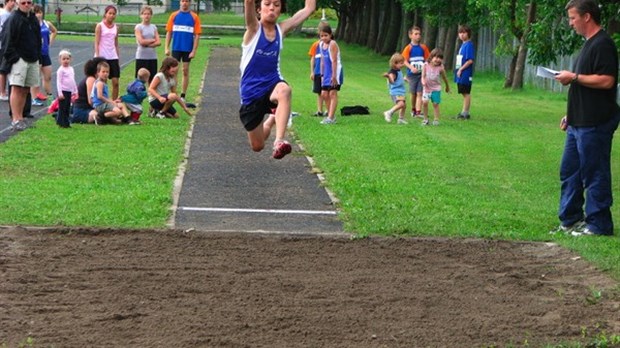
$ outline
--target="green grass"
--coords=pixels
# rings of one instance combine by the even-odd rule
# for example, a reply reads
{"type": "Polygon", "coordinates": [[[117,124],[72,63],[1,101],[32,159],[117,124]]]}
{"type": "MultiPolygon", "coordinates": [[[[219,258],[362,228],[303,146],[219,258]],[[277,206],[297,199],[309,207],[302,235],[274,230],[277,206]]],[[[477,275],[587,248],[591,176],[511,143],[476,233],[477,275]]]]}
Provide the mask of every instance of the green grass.
{"type": "MultiPolygon", "coordinates": [[[[181,161],[190,119],[181,111],[181,119],[153,120],[143,115],[143,126],[111,126],[75,125],[69,130],[59,129],[50,116],[40,120],[31,128],[0,146],[0,224],[90,226],[147,227],[163,227],[170,213],[172,184],[181,161]]],[[[188,99],[198,98],[202,73],[199,69],[207,64],[208,48],[205,41],[200,47],[198,57],[192,65],[194,76],[190,81],[190,91],[195,91],[195,95],[188,95],[188,99]]],[[[134,63],[125,67],[121,80],[122,92],[133,76],[134,63]]],[[[122,43],[131,43],[130,39],[123,39],[122,43]]],[[[60,36],[63,40],[74,39],[60,36]]],[[[143,107],[148,110],[146,100],[143,107]]]]}
{"type": "MultiPolygon", "coordinates": [[[[391,105],[382,73],[388,69],[388,58],[379,56],[361,47],[341,44],[346,79],[340,95],[340,106],[360,104],[370,106],[372,115],[339,117],[336,126],[321,126],[318,118],[308,116],[315,111],[315,96],[311,92],[307,51],[312,39],[287,38],[282,59],[282,72],[294,90],[293,110],[303,115],[294,119],[294,132],[326,177],[328,186],[340,200],[340,215],[347,231],[362,235],[441,236],[463,238],[473,237],[533,241],[553,240],[591,260],[601,269],[620,279],[620,241],[619,237],[591,238],[552,237],[546,232],[558,224],[556,216],[559,196],[558,168],[565,135],[557,127],[566,105],[565,96],[527,87],[522,93],[503,90],[501,75],[479,73],[475,76],[471,122],[459,122],[452,118],[460,109],[462,98],[457,93],[443,94],[441,126],[421,127],[418,120],[404,126],[385,123],[381,113],[391,105]]],[[[144,126],[134,127],[76,125],[70,131],[58,129],[49,117],[38,122],[36,126],[0,145],[0,224],[91,226],[110,227],[164,227],[170,215],[173,182],[182,159],[189,119],[184,116],[177,120],[155,120],[144,117],[144,126]]],[[[198,91],[200,82],[197,68],[206,64],[210,44],[240,46],[240,36],[213,41],[201,41],[199,56],[194,63],[190,91],[198,91]]],[[[620,174],[619,145],[615,142],[612,169],[616,177],[620,174]]],[[[620,195],[620,182],[615,179],[613,188],[616,198],[620,195]]],[[[130,72],[120,80],[123,87],[129,82],[130,72]]],[[[613,215],[618,222],[617,208],[613,215]]]]}
{"type": "MultiPolygon", "coordinates": [[[[344,45],[341,51],[346,80],[339,96],[339,106],[361,104],[371,107],[371,116],[337,117],[338,123],[332,126],[319,125],[319,119],[307,116],[315,111],[315,97],[311,92],[308,74],[296,73],[300,66],[308,66],[306,52],[311,40],[287,40],[282,72],[294,89],[293,110],[304,114],[294,120],[294,131],[327,179],[327,184],[341,201],[341,216],[347,230],[363,235],[374,234],[389,235],[467,237],[538,241],[553,240],[579,253],[620,279],[620,240],[617,236],[609,238],[572,238],[563,236],[551,237],[547,232],[558,224],[557,211],[559,196],[559,166],[565,134],[558,129],[559,119],[565,114],[566,96],[527,87],[522,92],[510,92],[502,88],[502,76],[477,73],[472,94],[472,120],[468,122],[455,121],[454,117],[460,110],[463,98],[455,92],[442,95],[441,111],[443,116],[439,127],[421,127],[418,120],[404,126],[384,123],[382,112],[391,106],[382,73],[388,69],[388,58],[377,56],[363,47],[344,45]]],[[[615,178],[620,174],[620,162],[617,155],[620,145],[615,142],[612,168],[615,178]]],[[[613,183],[614,196],[619,197],[620,183],[616,179],[613,183]]],[[[618,220],[617,208],[613,215],[618,220]]]]}

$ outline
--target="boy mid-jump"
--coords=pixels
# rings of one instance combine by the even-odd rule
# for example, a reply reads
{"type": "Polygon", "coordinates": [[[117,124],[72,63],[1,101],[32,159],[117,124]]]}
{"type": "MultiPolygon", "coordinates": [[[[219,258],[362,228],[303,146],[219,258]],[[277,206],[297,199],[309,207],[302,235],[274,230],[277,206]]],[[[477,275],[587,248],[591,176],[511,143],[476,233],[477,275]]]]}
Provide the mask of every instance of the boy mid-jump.
{"type": "Polygon", "coordinates": [[[299,25],[314,12],[316,5],[316,0],[305,0],[305,6],[289,18],[278,24],[277,20],[283,10],[283,1],[277,0],[245,0],[245,7],[244,11],[246,26],[242,46],[240,93],[241,100],[240,117],[242,123],[247,132],[251,148],[257,152],[262,150],[274,124],[276,128],[276,135],[273,147],[272,157],[279,160],[291,152],[291,144],[285,140],[285,133],[291,109],[291,88],[280,74],[279,60],[284,35],[299,25]]]}

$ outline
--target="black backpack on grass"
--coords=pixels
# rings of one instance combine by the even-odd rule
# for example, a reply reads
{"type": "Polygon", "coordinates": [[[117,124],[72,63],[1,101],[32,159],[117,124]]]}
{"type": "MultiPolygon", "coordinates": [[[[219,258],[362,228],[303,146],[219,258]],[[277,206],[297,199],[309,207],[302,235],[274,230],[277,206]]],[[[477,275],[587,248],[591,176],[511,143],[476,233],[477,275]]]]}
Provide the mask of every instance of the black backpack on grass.
{"type": "Polygon", "coordinates": [[[358,115],[366,115],[370,114],[369,109],[367,106],[357,105],[353,106],[345,106],[340,109],[341,116],[358,115]]]}

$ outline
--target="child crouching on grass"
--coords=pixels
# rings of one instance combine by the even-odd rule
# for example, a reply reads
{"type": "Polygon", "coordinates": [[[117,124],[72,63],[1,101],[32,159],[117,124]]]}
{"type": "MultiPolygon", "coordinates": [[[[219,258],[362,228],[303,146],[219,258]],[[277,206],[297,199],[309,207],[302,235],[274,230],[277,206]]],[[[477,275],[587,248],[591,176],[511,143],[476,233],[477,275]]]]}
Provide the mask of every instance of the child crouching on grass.
{"type": "Polygon", "coordinates": [[[122,118],[129,117],[130,113],[122,103],[117,103],[113,100],[109,98],[109,91],[107,83],[110,70],[108,62],[100,62],[97,66],[97,79],[95,82],[91,95],[91,101],[93,106],[98,113],[98,116],[103,116],[103,119],[97,118],[95,122],[97,125],[99,120],[100,121],[108,122],[114,124],[118,124],[122,122],[122,118]]]}
{"type": "Polygon", "coordinates": [[[406,89],[404,76],[401,70],[405,64],[405,60],[403,55],[399,53],[394,53],[390,59],[390,71],[382,75],[388,79],[388,90],[394,104],[392,108],[384,112],[384,118],[386,122],[390,123],[392,119],[392,114],[397,111],[399,111],[399,118],[396,124],[408,124],[405,119],[406,101],[406,89]]]}
{"type": "Polygon", "coordinates": [[[426,62],[422,71],[423,99],[422,97],[424,119],[422,125],[424,126],[429,124],[428,113],[428,107],[429,101],[432,102],[434,111],[434,118],[433,125],[439,125],[440,112],[439,107],[441,100],[441,80],[442,78],[446,85],[445,89],[446,93],[450,93],[450,88],[443,63],[443,51],[438,48],[434,48],[431,52],[427,62],[426,62]]]}
{"type": "Polygon", "coordinates": [[[145,68],[140,68],[137,73],[137,78],[127,86],[127,94],[121,96],[121,100],[130,112],[130,118],[126,119],[129,125],[139,125],[140,123],[139,118],[143,112],[142,103],[147,96],[146,85],[150,77],[150,72],[145,68]]]}
{"type": "Polygon", "coordinates": [[[183,99],[177,92],[177,73],[179,69],[179,64],[178,60],[172,57],[166,57],[163,61],[159,71],[152,80],[149,86],[149,101],[152,111],[149,116],[161,119],[168,117],[171,118],[178,118],[179,116],[176,109],[172,106],[177,102],[188,116],[192,116],[191,112],[188,108],[183,99]]]}

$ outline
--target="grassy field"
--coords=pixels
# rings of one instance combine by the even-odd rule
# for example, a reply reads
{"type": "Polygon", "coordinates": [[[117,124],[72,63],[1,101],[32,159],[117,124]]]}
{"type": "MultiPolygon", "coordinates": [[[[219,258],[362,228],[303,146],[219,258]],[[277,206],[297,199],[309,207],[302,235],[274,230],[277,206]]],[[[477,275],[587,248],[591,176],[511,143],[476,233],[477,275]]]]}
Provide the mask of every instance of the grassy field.
{"type": "MultiPolygon", "coordinates": [[[[345,81],[340,97],[340,106],[362,104],[370,107],[371,115],[338,117],[335,126],[319,125],[320,118],[310,116],[315,110],[315,96],[311,92],[307,51],[312,39],[290,37],[286,42],[282,58],[282,72],[294,90],[293,110],[302,115],[294,119],[293,132],[328,180],[327,185],[340,200],[340,214],[347,231],[363,236],[372,235],[440,236],[462,238],[474,237],[531,241],[554,241],[574,250],[620,280],[620,238],[576,238],[548,235],[548,231],[558,224],[556,216],[559,194],[558,170],[565,135],[557,127],[566,105],[565,96],[531,88],[518,92],[503,90],[501,75],[477,73],[472,96],[472,120],[464,122],[453,119],[460,109],[462,98],[457,93],[443,94],[441,125],[422,127],[418,120],[409,119],[409,125],[386,124],[381,113],[391,105],[382,73],[388,69],[388,59],[357,46],[341,44],[345,81]]],[[[144,117],[144,125],[137,127],[102,127],[76,125],[70,131],[58,129],[49,116],[35,126],[0,146],[0,224],[91,226],[131,228],[164,227],[170,214],[172,184],[183,156],[183,147],[191,119],[183,115],[179,120],[155,120],[144,117]]],[[[203,41],[194,68],[207,64],[209,49],[212,45],[239,45],[240,37],[224,37],[216,41],[203,41]]],[[[620,175],[619,145],[615,142],[612,168],[615,176],[620,175]]],[[[199,98],[199,78],[193,78],[189,89],[199,98]]],[[[613,188],[616,198],[620,193],[620,182],[615,179],[613,188]]],[[[121,85],[128,83],[130,74],[124,74],[121,85]]],[[[614,208],[614,217],[618,220],[618,210],[614,208]]]]}

